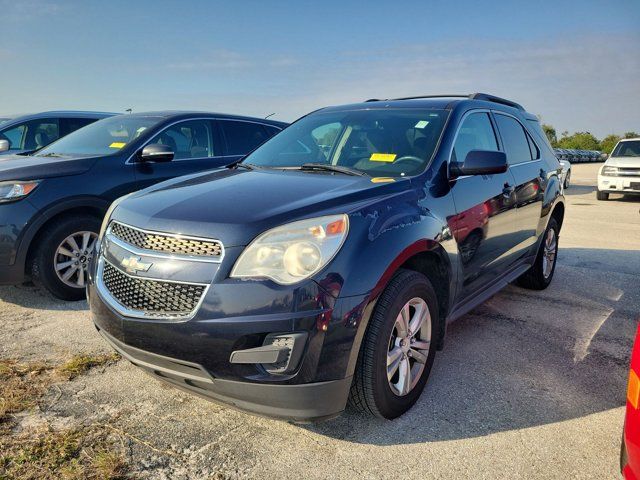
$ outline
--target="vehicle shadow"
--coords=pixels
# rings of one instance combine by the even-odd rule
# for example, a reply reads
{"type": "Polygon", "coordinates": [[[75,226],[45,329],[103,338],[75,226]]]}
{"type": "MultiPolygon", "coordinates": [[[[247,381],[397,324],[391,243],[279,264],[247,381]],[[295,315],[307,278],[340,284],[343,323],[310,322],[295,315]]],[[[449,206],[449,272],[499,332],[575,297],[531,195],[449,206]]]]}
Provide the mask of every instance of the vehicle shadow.
{"type": "Polygon", "coordinates": [[[88,305],[86,301],[80,301],[70,302],[61,300],[54,297],[46,291],[35,286],[31,283],[27,283],[15,286],[0,286],[0,302],[8,303],[31,309],[46,310],[71,310],[75,311],[88,310],[88,305]]]}
{"type": "Polygon", "coordinates": [[[571,184],[569,188],[564,190],[564,195],[566,196],[583,195],[591,193],[597,190],[596,186],[592,185],[587,185],[571,184]]]}
{"type": "Polygon", "coordinates": [[[628,251],[568,248],[560,251],[556,276],[550,288],[541,292],[510,286],[487,302],[449,326],[444,350],[438,353],[427,387],[415,406],[405,415],[392,421],[372,419],[348,409],[342,416],[328,422],[302,427],[319,434],[355,443],[382,445],[408,444],[469,438],[570,420],[624,406],[629,357],[640,309],[639,277],[640,251],[628,251]],[[608,265],[609,272],[602,272],[603,257],[608,265]],[[620,273],[612,273],[625,264],[630,265],[620,273]]]}

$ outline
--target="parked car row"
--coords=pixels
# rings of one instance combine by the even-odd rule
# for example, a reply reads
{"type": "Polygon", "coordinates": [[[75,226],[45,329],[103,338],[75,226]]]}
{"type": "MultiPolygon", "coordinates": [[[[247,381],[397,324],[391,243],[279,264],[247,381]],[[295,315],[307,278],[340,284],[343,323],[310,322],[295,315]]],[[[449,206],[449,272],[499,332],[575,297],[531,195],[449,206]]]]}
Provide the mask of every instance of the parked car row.
{"type": "Polygon", "coordinates": [[[596,162],[603,161],[605,158],[602,153],[602,152],[594,150],[585,150],[565,149],[555,148],[554,150],[556,157],[560,160],[564,160],[575,163],[596,162]]]}

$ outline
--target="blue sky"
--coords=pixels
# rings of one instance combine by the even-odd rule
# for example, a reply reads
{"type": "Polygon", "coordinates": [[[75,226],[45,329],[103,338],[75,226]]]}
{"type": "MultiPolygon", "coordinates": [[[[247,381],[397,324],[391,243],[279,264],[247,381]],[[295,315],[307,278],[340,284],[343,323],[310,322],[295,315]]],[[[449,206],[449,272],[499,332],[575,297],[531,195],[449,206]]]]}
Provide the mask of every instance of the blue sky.
{"type": "Polygon", "coordinates": [[[367,99],[439,93],[487,92],[516,100],[561,131],[587,130],[599,136],[631,130],[640,131],[640,0],[580,1],[392,1],[213,1],[78,1],[0,0],[0,113],[30,112],[48,109],[92,109],[112,111],[170,109],[198,109],[263,116],[276,111],[275,119],[290,120],[323,106],[367,99]]]}

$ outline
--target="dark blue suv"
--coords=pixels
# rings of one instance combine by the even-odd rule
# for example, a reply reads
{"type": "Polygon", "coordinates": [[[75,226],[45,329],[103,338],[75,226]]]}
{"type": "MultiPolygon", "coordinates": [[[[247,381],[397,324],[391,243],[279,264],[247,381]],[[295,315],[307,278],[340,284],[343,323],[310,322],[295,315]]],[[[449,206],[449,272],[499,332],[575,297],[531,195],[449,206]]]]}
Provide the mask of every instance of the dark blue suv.
{"type": "Polygon", "coordinates": [[[60,299],[74,300],[84,298],[86,266],[91,257],[102,219],[111,202],[118,197],[167,179],[204,170],[214,169],[236,161],[285,127],[281,122],[213,113],[191,112],[154,112],[110,117],[80,129],[29,156],[19,155],[2,157],[0,161],[0,283],[7,284],[21,283],[28,275],[60,299]]]}
{"type": "Polygon", "coordinates": [[[98,120],[115,115],[115,113],[78,111],[49,111],[36,114],[24,115],[12,118],[0,118],[0,155],[16,154],[36,151],[73,132],[98,120]]]}
{"type": "Polygon", "coordinates": [[[162,380],[204,396],[259,413],[296,420],[313,420],[337,415],[349,401],[361,411],[387,418],[398,417],[414,404],[424,387],[437,351],[443,347],[447,322],[463,315],[513,281],[532,289],[545,289],[552,280],[565,208],[559,173],[561,168],[536,118],[514,102],[484,94],[470,96],[381,100],[321,109],[299,120],[231,167],[172,180],[115,202],[106,216],[89,279],[88,297],[97,329],[123,356],[162,380]]]}

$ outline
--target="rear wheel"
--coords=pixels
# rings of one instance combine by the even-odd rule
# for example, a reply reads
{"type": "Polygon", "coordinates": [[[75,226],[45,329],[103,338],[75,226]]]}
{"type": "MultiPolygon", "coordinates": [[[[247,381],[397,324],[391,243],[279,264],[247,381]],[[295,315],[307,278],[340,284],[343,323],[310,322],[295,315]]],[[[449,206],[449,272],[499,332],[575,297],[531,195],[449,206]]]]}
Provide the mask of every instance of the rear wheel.
{"type": "Polygon", "coordinates": [[[542,290],[548,287],[552,280],[555,271],[558,247],[559,229],[557,221],[551,217],[534,263],[528,271],[518,278],[517,284],[525,288],[537,290],[542,290]]]}
{"type": "Polygon", "coordinates": [[[66,217],[48,226],[40,237],[40,244],[37,246],[32,265],[32,276],[34,283],[46,289],[56,297],[65,300],[80,300],[85,298],[86,275],[87,267],[94,253],[94,248],[101,222],[98,218],[90,215],[80,215],[72,217],[66,217]]]}
{"type": "Polygon", "coordinates": [[[596,192],[597,200],[600,200],[605,201],[609,199],[609,193],[605,192],[598,191],[596,192]]]}
{"type": "Polygon", "coordinates": [[[382,294],[379,300],[364,337],[349,398],[350,404],[360,411],[383,418],[392,419],[402,415],[414,405],[424,388],[435,357],[435,341],[438,337],[439,315],[435,292],[430,282],[424,275],[413,271],[401,270],[394,278],[382,294]]]}

